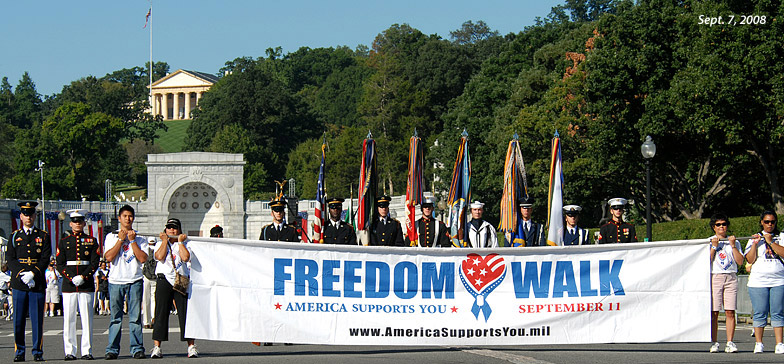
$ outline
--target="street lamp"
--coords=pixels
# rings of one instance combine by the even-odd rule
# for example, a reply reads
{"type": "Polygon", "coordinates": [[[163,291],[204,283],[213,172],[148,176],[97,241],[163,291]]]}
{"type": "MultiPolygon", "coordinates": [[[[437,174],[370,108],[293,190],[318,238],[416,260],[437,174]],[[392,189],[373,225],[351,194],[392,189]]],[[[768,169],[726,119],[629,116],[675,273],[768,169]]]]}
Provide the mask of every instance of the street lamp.
{"type": "Polygon", "coordinates": [[[652,241],[651,203],[650,201],[651,189],[650,166],[650,160],[656,155],[656,146],[651,137],[646,135],[646,140],[641,146],[641,153],[646,163],[646,223],[647,227],[646,236],[646,241],[652,241]]]}
{"type": "Polygon", "coordinates": [[[42,229],[45,225],[45,213],[44,190],[43,167],[45,163],[44,161],[38,160],[38,168],[35,169],[35,171],[40,171],[41,187],[41,225],[42,229]]]}

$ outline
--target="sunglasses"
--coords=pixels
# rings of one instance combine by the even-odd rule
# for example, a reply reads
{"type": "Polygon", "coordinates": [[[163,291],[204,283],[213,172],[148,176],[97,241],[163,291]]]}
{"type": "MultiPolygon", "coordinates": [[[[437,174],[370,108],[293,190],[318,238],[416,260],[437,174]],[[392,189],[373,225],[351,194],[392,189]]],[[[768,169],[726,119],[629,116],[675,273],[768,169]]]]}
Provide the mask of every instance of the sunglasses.
{"type": "Polygon", "coordinates": [[[777,221],[775,220],[763,220],[762,223],[765,224],[776,224],[777,221]]]}
{"type": "Polygon", "coordinates": [[[272,211],[277,212],[283,212],[284,210],[284,208],[282,207],[274,207],[273,206],[272,211]]]}
{"type": "Polygon", "coordinates": [[[716,223],[715,222],[714,227],[725,227],[729,226],[729,223],[725,222],[721,223],[716,223]]]}
{"type": "Polygon", "coordinates": [[[377,205],[380,208],[385,208],[389,207],[389,204],[387,203],[381,203],[377,205]]]}
{"type": "Polygon", "coordinates": [[[623,208],[624,207],[614,206],[610,208],[613,210],[622,210],[623,208]]]}
{"type": "Polygon", "coordinates": [[[169,229],[179,229],[179,227],[175,225],[167,225],[166,228],[169,229]]]}

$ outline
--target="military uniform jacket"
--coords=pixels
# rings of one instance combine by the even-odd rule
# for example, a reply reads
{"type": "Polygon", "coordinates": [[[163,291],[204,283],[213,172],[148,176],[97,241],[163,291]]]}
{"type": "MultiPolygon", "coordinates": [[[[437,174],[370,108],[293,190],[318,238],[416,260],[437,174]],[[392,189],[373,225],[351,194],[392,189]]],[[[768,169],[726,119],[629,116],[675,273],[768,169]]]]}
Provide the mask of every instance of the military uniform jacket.
{"type": "Polygon", "coordinates": [[[333,221],[331,219],[327,219],[326,223],[323,229],[324,244],[334,244],[357,245],[357,240],[355,231],[353,226],[343,221],[338,221],[338,227],[336,228],[333,221]]]}
{"type": "Polygon", "coordinates": [[[369,246],[404,246],[402,228],[400,222],[393,218],[387,217],[386,222],[383,222],[381,218],[375,220],[372,226],[372,232],[369,246]]]}
{"type": "Polygon", "coordinates": [[[565,226],[564,228],[563,241],[563,246],[576,245],[585,245],[590,244],[588,236],[588,230],[578,227],[575,228],[575,232],[573,235],[569,230],[569,228],[565,226]]]}
{"type": "Polygon", "coordinates": [[[50,261],[51,255],[51,246],[49,234],[45,231],[34,227],[29,235],[25,233],[23,229],[19,229],[13,233],[6,247],[6,260],[11,272],[11,288],[24,291],[40,292],[44,292],[46,286],[45,275],[44,273],[50,261]],[[34,274],[35,287],[31,289],[21,280],[20,273],[31,270],[34,274]]]}
{"type": "Polygon", "coordinates": [[[619,243],[624,243],[637,242],[637,238],[635,228],[634,226],[625,222],[616,222],[613,220],[603,225],[600,229],[600,234],[597,242],[598,244],[619,243]]]}
{"type": "Polygon", "coordinates": [[[478,230],[471,222],[466,225],[469,230],[468,237],[468,247],[479,248],[495,248],[499,247],[498,241],[495,228],[491,224],[483,220],[478,230]]]}
{"type": "Polygon", "coordinates": [[[265,226],[262,230],[260,235],[259,240],[276,241],[297,242],[301,241],[296,229],[293,225],[287,224],[283,224],[280,231],[278,231],[273,223],[265,226]]]}
{"type": "Polygon", "coordinates": [[[543,224],[537,223],[531,220],[529,229],[525,229],[525,224],[522,220],[520,223],[526,239],[526,246],[547,246],[547,242],[545,236],[544,228],[543,224]]]}
{"type": "Polygon", "coordinates": [[[416,221],[415,226],[418,232],[418,246],[423,247],[452,247],[452,243],[448,236],[448,230],[444,223],[433,218],[423,217],[416,221]]]}
{"type": "Polygon", "coordinates": [[[74,233],[61,240],[57,247],[56,258],[56,266],[59,273],[64,277],[62,287],[62,291],[67,293],[78,292],[95,292],[94,274],[98,268],[100,259],[100,245],[96,238],[83,233],[74,233]],[[71,280],[80,274],[85,282],[80,286],[75,286],[71,280]]]}

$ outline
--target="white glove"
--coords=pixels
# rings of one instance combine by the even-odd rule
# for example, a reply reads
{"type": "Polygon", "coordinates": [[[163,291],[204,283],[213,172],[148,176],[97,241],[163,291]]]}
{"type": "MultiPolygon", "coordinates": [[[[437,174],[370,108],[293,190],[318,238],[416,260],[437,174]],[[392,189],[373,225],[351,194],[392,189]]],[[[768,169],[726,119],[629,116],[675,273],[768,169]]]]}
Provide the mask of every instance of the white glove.
{"type": "Polygon", "coordinates": [[[29,271],[25,271],[27,272],[23,272],[20,277],[23,283],[24,283],[32,288],[33,287],[29,285],[32,281],[34,286],[34,276],[33,272],[29,271]]]}
{"type": "Polygon", "coordinates": [[[31,289],[35,287],[35,282],[36,281],[32,280],[28,283],[27,284],[30,289],[31,289]]]}
{"type": "Polygon", "coordinates": [[[72,281],[75,286],[81,286],[84,282],[84,278],[80,275],[73,278],[72,281]]]}

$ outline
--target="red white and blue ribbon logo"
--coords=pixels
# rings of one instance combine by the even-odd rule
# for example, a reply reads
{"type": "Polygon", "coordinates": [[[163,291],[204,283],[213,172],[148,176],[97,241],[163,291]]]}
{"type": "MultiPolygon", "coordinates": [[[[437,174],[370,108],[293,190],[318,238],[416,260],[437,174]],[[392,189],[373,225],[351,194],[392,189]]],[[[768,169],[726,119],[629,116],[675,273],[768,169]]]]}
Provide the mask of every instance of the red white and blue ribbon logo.
{"type": "Polygon", "coordinates": [[[477,254],[473,253],[467,255],[466,259],[462,261],[460,269],[460,278],[467,291],[474,296],[475,300],[471,310],[477,319],[481,311],[487,323],[487,321],[492,311],[486,299],[489,294],[503,281],[506,273],[504,259],[499,255],[494,253],[483,257],[477,254]]]}

